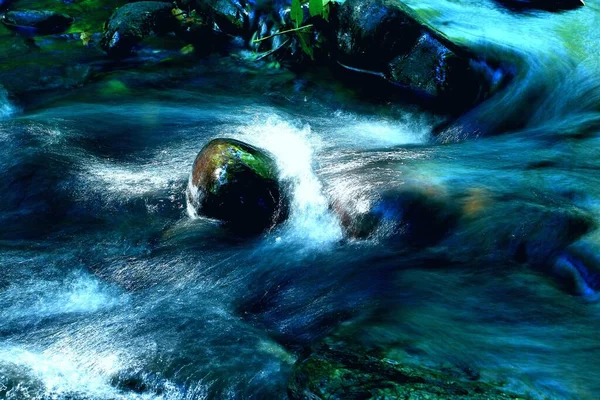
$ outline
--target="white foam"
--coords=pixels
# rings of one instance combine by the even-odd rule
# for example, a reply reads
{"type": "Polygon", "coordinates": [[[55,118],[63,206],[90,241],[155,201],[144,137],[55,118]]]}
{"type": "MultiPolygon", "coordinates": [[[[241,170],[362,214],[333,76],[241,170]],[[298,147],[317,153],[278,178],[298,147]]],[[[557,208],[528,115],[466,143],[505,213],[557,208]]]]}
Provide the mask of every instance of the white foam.
{"type": "Polygon", "coordinates": [[[82,273],[73,273],[61,281],[34,281],[12,286],[3,292],[0,298],[0,303],[5,305],[0,312],[0,316],[5,323],[11,320],[21,322],[26,319],[31,318],[37,319],[60,314],[81,313],[93,313],[101,310],[105,310],[123,304],[127,301],[127,297],[117,292],[111,288],[103,287],[97,279],[82,273]]]}
{"type": "MultiPolygon", "coordinates": [[[[79,187],[78,194],[83,197],[89,196],[90,192],[96,192],[106,197],[110,201],[120,201],[130,198],[154,195],[158,192],[165,192],[168,196],[167,201],[176,202],[181,188],[181,182],[189,172],[191,166],[188,161],[194,158],[189,150],[175,147],[165,150],[161,150],[145,159],[143,164],[135,163],[119,163],[90,157],[82,167],[85,169],[83,186],[79,187]]],[[[157,208],[148,204],[147,209],[150,214],[157,208]]]]}
{"type": "Polygon", "coordinates": [[[351,113],[341,111],[337,111],[334,115],[335,126],[332,131],[327,133],[329,137],[334,138],[336,146],[342,142],[345,147],[354,148],[367,149],[425,143],[429,139],[431,130],[434,123],[426,117],[407,114],[402,118],[396,119],[388,119],[380,117],[361,116],[351,113]]]}
{"type": "MultiPolygon", "coordinates": [[[[12,369],[16,369],[20,371],[19,375],[24,378],[17,386],[8,391],[7,398],[16,398],[38,398],[43,395],[50,395],[53,399],[68,395],[78,394],[103,399],[125,398],[118,395],[117,390],[109,385],[107,376],[118,371],[118,360],[116,356],[110,354],[96,355],[91,362],[97,361],[93,368],[86,368],[74,353],[65,348],[58,352],[53,349],[34,351],[18,346],[2,346],[0,350],[0,365],[12,365],[12,369]]],[[[0,385],[8,387],[8,382],[1,382],[4,377],[0,376],[0,385]]]]}
{"type": "Polygon", "coordinates": [[[193,384],[189,387],[182,387],[168,380],[160,381],[161,394],[149,392],[140,394],[122,391],[111,384],[111,378],[127,367],[129,362],[127,354],[107,351],[103,352],[94,351],[86,348],[74,347],[68,340],[59,342],[48,348],[40,350],[8,345],[0,347],[0,389],[5,391],[5,398],[13,400],[47,398],[58,399],[83,397],[87,398],[119,400],[180,400],[203,399],[208,397],[208,385],[201,381],[193,384]],[[7,370],[20,377],[20,382],[16,385],[12,382],[7,381],[8,377],[1,373],[7,370]]]}
{"type": "Polygon", "coordinates": [[[16,113],[17,109],[12,105],[8,99],[8,95],[5,89],[0,85],[0,120],[6,119],[10,117],[16,113]]]}
{"type": "Polygon", "coordinates": [[[293,185],[292,202],[290,217],[287,225],[290,230],[289,234],[279,240],[292,239],[308,240],[307,244],[320,244],[337,241],[342,237],[340,225],[337,219],[329,209],[329,201],[323,193],[322,185],[313,170],[313,153],[324,145],[318,136],[313,134],[308,125],[296,126],[277,117],[258,116],[251,123],[240,128],[236,138],[265,149],[274,155],[277,161],[282,179],[291,181],[293,185]]]}

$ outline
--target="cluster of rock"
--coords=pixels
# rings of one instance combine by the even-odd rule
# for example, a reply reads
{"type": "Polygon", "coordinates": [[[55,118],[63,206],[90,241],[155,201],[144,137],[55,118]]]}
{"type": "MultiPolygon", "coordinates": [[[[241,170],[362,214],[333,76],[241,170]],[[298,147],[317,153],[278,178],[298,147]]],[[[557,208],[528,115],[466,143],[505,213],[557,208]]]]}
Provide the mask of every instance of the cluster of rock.
{"type": "Polygon", "coordinates": [[[149,36],[173,33],[200,49],[211,49],[211,45],[219,42],[218,38],[236,38],[265,57],[275,58],[293,67],[305,66],[311,63],[328,64],[339,73],[368,76],[387,82],[393,87],[410,92],[425,101],[443,105],[447,111],[462,111],[482,101],[501,85],[506,75],[494,61],[483,60],[469,50],[454,44],[438,32],[419,21],[410,10],[399,3],[382,0],[348,0],[342,4],[332,3],[327,21],[321,16],[310,16],[306,8],[305,25],[310,27],[300,33],[296,30],[282,34],[293,27],[288,4],[275,2],[267,6],[229,0],[212,1],[182,1],[178,8],[167,2],[145,1],[126,4],[118,9],[107,22],[101,45],[110,56],[127,57],[137,44],[149,36]]]}
{"type": "MultiPolygon", "coordinates": [[[[207,0],[141,1],[114,0],[110,3],[119,6],[105,23],[102,33],[77,31],[73,26],[75,21],[79,25],[87,16],[73,17],[57,11],[19,9],[19,1],[1,0],[0,8],[8,9],[1,18],[3,25],[29,40],[28,46],[36,47],[32,37],[47,35],[69,35],[95,50],[82,55],[89,65],[101,49],[113,60],[129,59],[147,38],[167,35],[176,37],[188,51],[198,54],[228,49],[231,44],[255,51],[258,59],[271,59],[292,68],[304,68],[315,65],[328,66],[336,75],[350,84],[370,87],[375,80],[378,88],[405,95],[411,100],[436,108],[446,115],[460,114],[483,101],[501,88],[513,76],[510,68],[495,60],[484,59],[470,49],[458,45],[425,23],[400,2],[389,0],[352,0],[328,2],[328,15],[315,15],[309,11],[308,2],[302,2],[300,28],[297,16],[293,16],[290,0],[263,2],[244,0],[207,0]]],[[[581,0],[507,0],[539,8],[564,9],[579,5],[581,0]]],[[[56,80],[76,83],[89,74],[76,73],[57,65],[57,71],[65,70],[56,80]]],[[[19,85],[13,92],[31,91],[19,85]]],[[[54,87],[42,82],[39,88],[54,87]]],[[[67,59],[76,60],[78,56],[70,55],[67,59]]],[[[61,6],[59,10],[70,10],[61,6]]]]}

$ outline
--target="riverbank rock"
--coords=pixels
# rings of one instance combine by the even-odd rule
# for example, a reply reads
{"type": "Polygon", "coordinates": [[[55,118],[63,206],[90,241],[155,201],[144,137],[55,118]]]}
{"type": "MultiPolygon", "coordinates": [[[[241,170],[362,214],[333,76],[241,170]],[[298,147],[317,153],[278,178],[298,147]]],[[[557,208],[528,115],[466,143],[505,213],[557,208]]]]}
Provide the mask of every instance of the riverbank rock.
{"type": "Polygon", "coordinates": [[[129,55],[132,51],[133,47],[147,37],[154,35],[161,35],[169,33],[177,29],[177,21],[173,13],[173,7],[172,3],[152,1],[139,1],[141,2],[129,3],[119,8],[110,18],[106,24],[104,35],[101,41],[101,46],[109,55],[120,57],[129,55]]]}
{"type": "Polygon", "coordinates": [[[287,217],[287,199],[279,179],[278,169],[274,160],[271,156],[255,147],[234,139],[215,139],[208,143],[199,153],[194,163],[187,191],[188,202],[198,214],[224,221],[227,226],[240,233],[256,233],[269,229],[287,217]]]}
{"type": "Polygon", "coordinates": [[[209,3],[213,13],[213,17],[219,29],[224,33],[234,36],[248,36],[248,31],[249,17],[247,9],[247,5],[245,1],[229,0],[213,0],[209,3]]]}
{"type": "Polygon", "coordinates": [[[460,46],[454,44],[440,33],[420,22],[411,10],[397,2],[385,0],[348,0],[342,4],[333,8],[331,23],[335,32],[334,59],[348,73],[360,73],[374,76],[384,79],[393,85],[428,99],[440,102],[451,111],[461,111],[483,101],[498,83],[497,71],[488,65],[484,68],[479,68],[483,60],[478,60],[475,54],[460,46]]]}
{"type": "Polygon", "coordinates": [[[17,11],[9,11],[4,14],[2,18],[2,22],[6,27],[19,33],[25,36],[48,35],[61,33],[67,30],[73,22],[73,18],[67,15],[51,11],[37,10],[21,10],[17,11]]]}
{"type": "Polygon", "coordinates": [[[336,35],[336,60],[341,63],[350,67],[361,69],[384,72],[390,60],[399,55],[408,53],[422,34],[423,28],[407,11],[401,9],[382,0],[347,0],[341,5],[334,8],[331,19],[336,35]]]}
{"type": "Polygon", "coordinates": [[[422,367],[410,367],[388,360],[375,358],[365,354],[348,351],[339,351],[323,346],[306,358],[297,362],[293,368],[288,384],[288,393],[291,399],[444,399],[479,399],[483,400],[508,399],[520,399],[521,397],[502,391],[486,383],[462,380],[458,377],[422,367]]]}

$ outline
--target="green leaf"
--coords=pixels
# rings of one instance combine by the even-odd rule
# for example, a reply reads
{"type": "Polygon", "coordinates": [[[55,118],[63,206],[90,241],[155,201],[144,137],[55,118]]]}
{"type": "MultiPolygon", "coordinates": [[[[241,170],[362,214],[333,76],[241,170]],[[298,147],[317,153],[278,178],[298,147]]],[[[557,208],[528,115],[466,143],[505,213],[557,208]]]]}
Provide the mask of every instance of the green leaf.
{"type": "Polygon", "coordinates": [[[298,28],[302,25],[304,17],[304,15],[300,2],[300,0],[292,0],[290,15],[291,19],[294,24],[296,28],[298,28]]]}
{"type": "Polygon", "coordinates": [[[330,12],[329,11],[329,7],[326,7],[324,12],[323,15],[323,19],[327,21],[329,21],[329,16],[330,12]]]}
{"type": "Polygon", "coordinates": [[[324,0],[309,0],[309,12],[311,16],[321,16],[323,15],[324,7],[324,0]]]}
{"type": "Polygon", "coordinates": [[[310,44],[310,35],[304,32],[296,32],[303,52],[309,56],[311,60],[314,60],[314,55],[312,47],[310,44]]]}
{"type": "Polygon", "coordinates": [[[323,0],[323,11],[322,15],[325,20],[327,21],[329,20],[330,8],[330,4],[331,0],[323,0]]]}

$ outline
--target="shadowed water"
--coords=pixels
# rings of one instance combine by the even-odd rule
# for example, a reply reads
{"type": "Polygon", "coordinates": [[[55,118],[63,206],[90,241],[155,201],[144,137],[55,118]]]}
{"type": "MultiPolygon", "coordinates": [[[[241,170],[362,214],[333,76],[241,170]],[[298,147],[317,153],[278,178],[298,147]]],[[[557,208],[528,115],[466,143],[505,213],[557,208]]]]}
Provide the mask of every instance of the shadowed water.
{"type": "Polygon", "coordinates": [[[0,264],[0,396],[11,399],[34,398],[111,399],[285,398],[288,373],[301,351],[323,338],[360,345],[402,362],[477,371],[484,380],[505,383],[509,389],[532,398],[594,399],[598,392],[600,311],[594,297],[600,286],[594,264],[577,264],[568,249],[575,241],[595,255],[600,188],[598,173],[600,91],[597,23],[600,19],[596,1],[569,13],[532,12],[515,14],[489,2],[407,1],[447,36],[492,57],[512,62],[518,74],[508,88],[460,119],[438,138],[432,134],[441,119],[422,110],[389,102],[367,103],[325,79],[312,82],[282,70],[246,71],[235,61],[211,60],[184,83],[153,81],[145,75],[125,72],[20,112],[0,90],[0,264]],[[214,137],[233,137],[272,152],[284,177],[293,183],[290,219],[272,231],[256,238],[236,238],[212,220],[189,217],[184,194],[193,160],[201,147],[214,137]],[[398,212],[386,202],[386,193],[416,188],[433,206],[417,213],[417,231],[425,240],[410,242],[401,225],[383,223],[368,239],[348,239],[333,203],[347,205],[350,215],[361,214],[377,203],[385,216],[398,212]]]}

